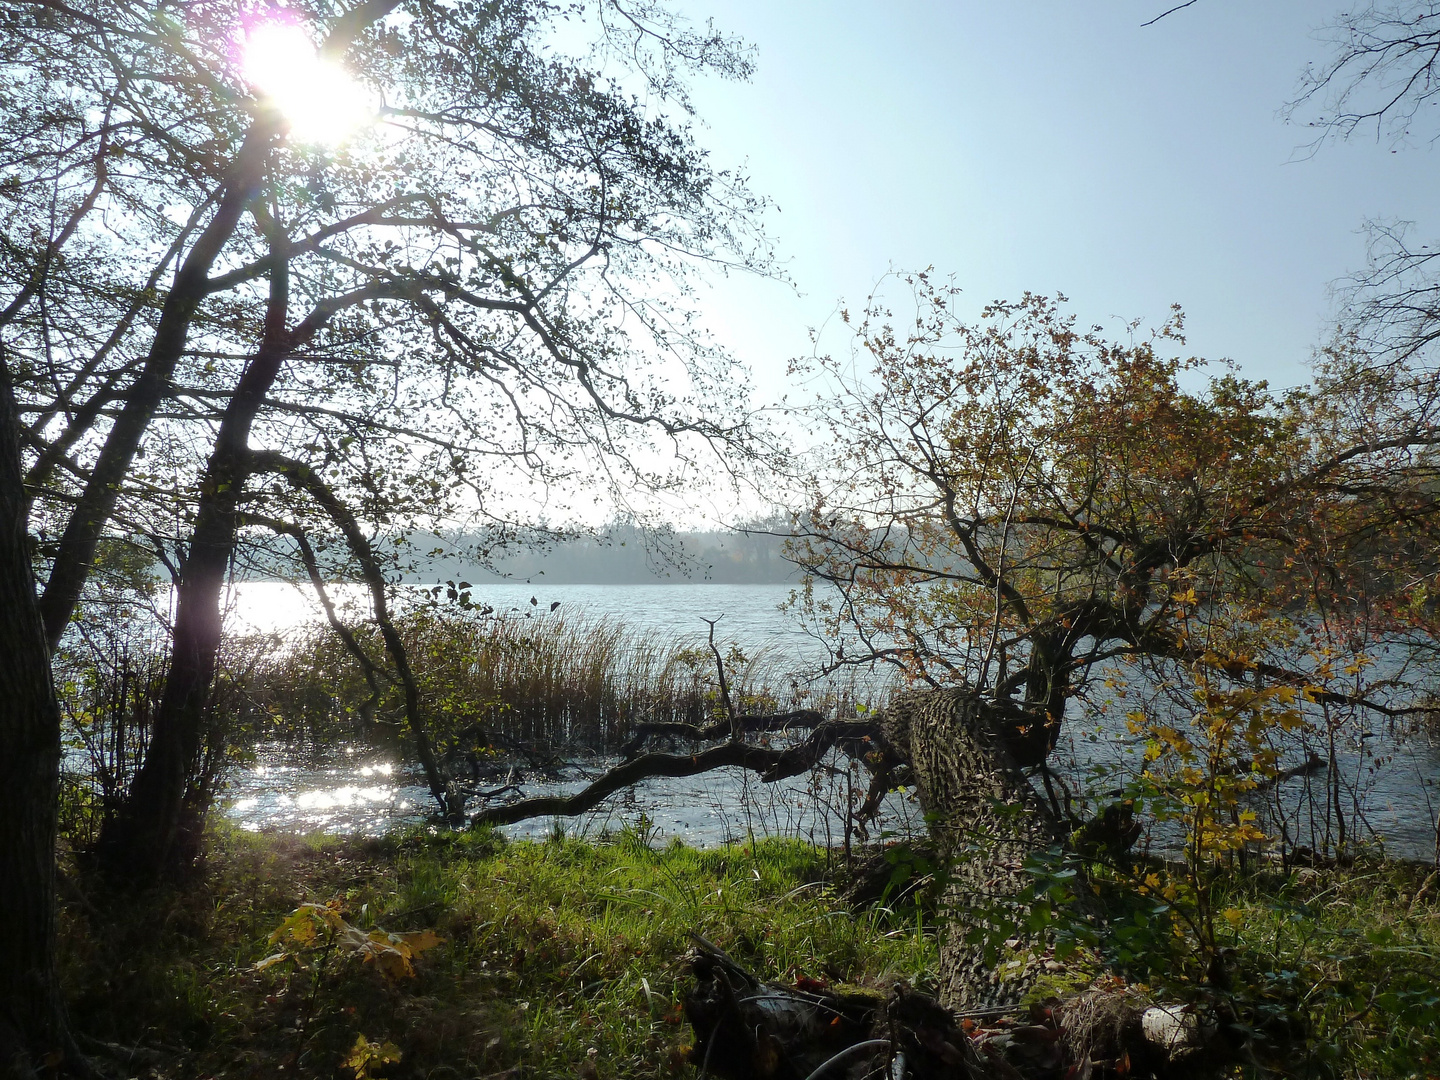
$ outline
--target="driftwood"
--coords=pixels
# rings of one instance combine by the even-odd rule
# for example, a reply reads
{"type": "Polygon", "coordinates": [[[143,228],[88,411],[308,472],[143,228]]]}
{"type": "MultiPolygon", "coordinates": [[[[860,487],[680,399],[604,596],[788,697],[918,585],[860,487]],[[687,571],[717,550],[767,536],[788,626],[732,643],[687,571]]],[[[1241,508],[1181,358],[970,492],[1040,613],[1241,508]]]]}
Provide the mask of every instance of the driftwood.
{"type": "Polygon", "coordinates": [[[897,981],[885,991],[841,992],[814,984],[795,988],[761,981],[699,935],[688,959],[695,983],[682,1004],[697,1037],[691,1054],[702,1075],[729,1080],[1085,1080],[1095,1077],[1151,1078],[1210,1075],[1234,1060],[1239,1041],[1224,1001],[1212,1000],[1196,1005],[1158,1004],[1114,980],[1063,1000],[958,1013],[897,981]]]}

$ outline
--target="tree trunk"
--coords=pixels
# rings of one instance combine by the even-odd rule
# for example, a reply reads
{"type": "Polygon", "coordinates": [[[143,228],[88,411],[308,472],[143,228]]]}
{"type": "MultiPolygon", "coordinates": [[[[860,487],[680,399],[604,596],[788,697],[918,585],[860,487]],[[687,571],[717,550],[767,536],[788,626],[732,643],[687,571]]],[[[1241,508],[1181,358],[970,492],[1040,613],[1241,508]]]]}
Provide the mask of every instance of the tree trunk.
{"type": "Polygon", "coordinates": [[[224,412],[201,483],[195,524],[180,568],[172,653],[164,690],[144,762],[119,813],[107,822],[99,847],[108,869],[139,880],[153,880],[166,870],[184,868],[197,854],[205,807],[198,807],[193,821],[185,821],[185,798],[201,749],[207,703],[215,676],[222,626],[220,603],[225,574],[237,542],[238,506],[254,466],[247,443],[256,417],[295,342],[287,330],[289,279],[282,242],[271,241],[274,259],[263,344],[242,374],[224,412]],[[176,844],[183,832],[188,842],[176,844]]]}
{"type": "Polygon", "coordinates": [[[267,115],[255,121],[221,181],[221,193],[216,211],[177,270],[175,280],[165,300],[144,368],[123,396],[124,403],[109,432],[63,533],[40,606],[50,647],[55,648],[68,625],[88,575],[100,537],[109,520],[141,440],[169,388],[174,369],[184,351],[191,322],[206,294],[208,273],[235,230],[245,208],[260,183],[277,130],[278,118],[267,115]]]}
{"type": "Polygon", "coordinates": [[[48,648],[36,596],[27,537],[28,503],[22,487],[18,417],[8,375],[0,359],[0,703],[0,886],[0,913],[5,921],[6,943],[0,950],[0,1076],[33,1076],[34,1063],[57,1054],[63,1058],[69,1043],[56,978],[54,888],[60,734],[60,715],[51,677],[48,648]]]}
{"type": "Polygon", "coordinates": [[[967,935],[1017,903],[1016,896],[1032,881],[1023,869],[1026,858],[1060,841],[1062,832],[1052,810],[1038,797],[1023,774],[1016,752],[1026,748],[1026,734],[1017,729],[1014,717],[984,701],[969,688],[906,694],[889,704],[881,720],[881,729],[894,757],[907,762],[939,856],[949,875],[942,901],[947,923],[940,949],[941,1002],[958,1011],[1010,1003],[1019,998],[1034,977],[1022,954],[1003,946],[997,962],[987,963],[984,944],[967,942],[967,935]]]}

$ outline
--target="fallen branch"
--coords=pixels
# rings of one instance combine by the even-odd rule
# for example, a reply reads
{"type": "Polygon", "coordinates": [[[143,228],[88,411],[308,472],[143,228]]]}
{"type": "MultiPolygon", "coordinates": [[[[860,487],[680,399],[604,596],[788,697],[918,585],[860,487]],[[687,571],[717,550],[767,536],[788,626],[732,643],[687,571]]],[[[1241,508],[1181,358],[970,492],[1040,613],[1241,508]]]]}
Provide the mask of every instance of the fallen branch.
{"type": "MultiPolygon", "coordinates": [[[[633,736],[620,750],[622,757],[629,759],[639,753],[651,738],[665,738],[703,743],[730,736],[732,729],[731,720],[727,718],[705,726],[675,722],[640,723],[635,726],[633,736]]],[[[813,710],[794,710],[789,712],[769,714],[744,714],[736,717],[735,723],[742,733],[778,732],[806,728],[815,728],[825,722],[823,715],[813,710]]]]}
{"type": "MultiPolygon", "coordinates": [[[[728,742],[692,755],[650,753],[628,760],[607,771],[584,789],[570,796],[540,796],[482,810],[470,818],[472,825],[504,825],[536,817],[575,816],[591,810],[612,793],[652,778],[682,778],[725,767],[740,767],[756,773],[767,783],[798,775],[811,769],[829,750],[838,746],[857,756],[863,754],[878,731],[871,721],[825,721],[814,728],[802,744],[784,749],[741,742],[728,742]]],[[[728,724],[721,734],[728,734],[728,724]]]]}

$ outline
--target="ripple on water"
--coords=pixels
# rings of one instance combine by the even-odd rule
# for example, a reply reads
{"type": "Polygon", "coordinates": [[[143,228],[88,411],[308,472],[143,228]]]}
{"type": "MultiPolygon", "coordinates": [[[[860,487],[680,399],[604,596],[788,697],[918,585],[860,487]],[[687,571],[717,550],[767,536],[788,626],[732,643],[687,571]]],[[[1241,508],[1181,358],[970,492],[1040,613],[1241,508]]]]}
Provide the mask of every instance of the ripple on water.
{"type": "MultiPolygon", "coordinates": [[[[409,766],[378,758],[368,748],[339,747],[301,755],[281,744],[259,747],[257,764],[232,776],[224,813],[245,830],[315,831],[377,837],[397,827],[428,821],[434,805],[427,789],[409,766]]],[[[735,769],[695,777],[651,780],[619,793],[587,815],[562,820],[567,834],[594,835],[634,823],[645,814],[660,842],[676,836],[701,847],[755,834],[797,836],[823,843],[843,842],[841,815],[808,787],[806,776],[766,786],[735,769]]],[[[918,808],[899,794],[891,796],[884,805],[880,828],[900,835],[921,828],[918,808]]],[[[525,784],[525,795],[572,794],[587,784],[586,776],[573,775],[561,780],[541,780],[525,784]]],[[[514,838],[549,836],[556,824],[548,817],[506,825],[501,831],[514,838]]],[[[826,797],[837,804],[845,796],[843,783],[826,797]]],[[[593,762],[595,770],[609,763],[593,762]]]]}

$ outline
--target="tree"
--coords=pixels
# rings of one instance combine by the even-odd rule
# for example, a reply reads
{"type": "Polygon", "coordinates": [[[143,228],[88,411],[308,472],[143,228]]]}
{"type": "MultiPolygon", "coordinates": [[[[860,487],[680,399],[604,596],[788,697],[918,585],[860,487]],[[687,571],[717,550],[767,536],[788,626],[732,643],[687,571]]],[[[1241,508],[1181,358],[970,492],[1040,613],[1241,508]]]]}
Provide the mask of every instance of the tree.
{"type": "Polygon", "coordinates": [[[5,614],[0,623],[0,691],[7,704],[0,718],[0,820],[0,907],[20,938],[0,966],[0,1068],[8,1075],[29,1075],[31,1051],[37,1046],[70,1049],[55,974],[55,926],[54,887],[57,802],[60,753],[60,715],[49,670],[49,656],[32,579],[30,543],[26,531],[26,497],[21,480],[20,428],[6,358],[0,354],[0,604],[5,614]]]}
{"type": "MultiPolygon", "coordinates": [[[[1299,95],[1285,107],[1285,114],[1316,129],[1311,149],[1317,151],[1327,140],[1369,135],[1398,149],[1418,142],[1433,144],[1437,134],[1428,108],[1440,100],[1440,7],[1429,0],[1392,0],[1343,12],[1320,30],[1320,36],[1332,46],[1326,62],[1303,72],[1299,95]]],[[[1370,223],[1370,266],[1353,279],[1347,295],[1349,331],[1359,339],[1373,362],[1434,369],[1427,355],[1440,335],[1440,285],[1436,281],[1437,251],[1433,243],[1416,243],[1410,223],[1375,221],[1370,223]]]]}
{"type": "MultiPolygon", "coordinates": [[[[806,367],[832,390],[814,406],[827,462],[805,478],[792,555],[809,575],[839,592],[809,591],[805,603],[833,643],[831,667],[889,665],[905,683],[954,688],[957,704],[943,719],[892,738],[918,779],[941,851],[956,854],[958,837],[1009,836],[980,783],[950,773],[991,769],[1012,777],[1003,802],[1021,805],[1031,798],[1017,770],[1031,771],[1042,795],[1030,818],[1050,817],[1063,832],[1089,827],[1045,762],[1066,723],[1080,716],[1140,712],[1156,731],[1206,711],[1234,718],[1247,708],[1220,709],[1226,691],[1274,686],[1316,708],[1400,714],[1425,708],[1417,679],[1368,680],[1358,675],[1387,641],[1401,641],[1418,623],[1403,595],[1409,572],[1428,561],[1413,546],[1415,530],[1433,527],[1436,424],[1405,410],[1369,411],[1334,381],[1284,397],[1226,370],[1207,378],[1203,362],[1166,355],[1183,342],[1179,314],[1152,336],[1117,342],[1078,326],[1057,301],[1034,296],[989,306],[975,325],[955,314],[956,291],[922,274],[909,278],[915,317],[901,320],[875,299],[855,324],[855,358],[818,357],[806,367]],[[969,782],[964,798],[946,794],[969,782]]],[[[942,964],[955,1002],[972,992],[971,949],[948,946],[942,964]]],[[[1217,739],[1233,759],[1215,767],[1252,772],[1235,751],[1244,739],[1217,739]]]]}
{"type": "MultiPolygon", "coordinates": [[[[0,186],[6,205],[0,268],[7,290],[0,327],[24,487],[6,494],[38,540],[44,646],[60,643],[107,528],[147,538],[177,572],[175,648],[150,760],[107,840],[115,862],[153,874],[171,858],[219,636],[219,587],[247,527],[343,535],[350,556],[363,562],[378,533],[454,507],[504,522],[524,515],[550,484],[582,478],[623,486],[668,480],[650,442],[684,457],[699,446],[744,448],[748,428],[727,358],[710,348],[685,314],[689,268],[708,261],[761,267],[766,253],[752,223],[759,205],[736,176],[711,169],[685,126],[687,72],[747,73],[745,52],[716,32],[692,33],[657,5],[368,0],[348,9],[319,0],[259,18],[245,3],[176,7],[121,0],[28,0],[0,12],[4,107],[0,186]],[[298,132],[296,112],[339,82],[341,98],[372,101],[373,123],[345,140],[298,132]],[[256,42],[285,50],[286,65],[254,65],[256,42]],[[578,26],[589,27],[589,53],[567,56],[578,26]]],[[[54,753],[37,744],[33,783],[6,789],[41,824],[53,797],[54,753]]],[[[38,880],[11,869],[48,860],[54,827],[38,829],[0,870],[39,906],[38,880]]],[[[44,1043],[13,989],[41,970],[15,950],[6,955],[6,1009],[31,1045],[44,1043]]],[[[5,606],[5,633],[28,680],[45,681],[23,604],[5,606]]],[[[41,693],[23,719],[24,731],[54,727],[41,693]]]]}

